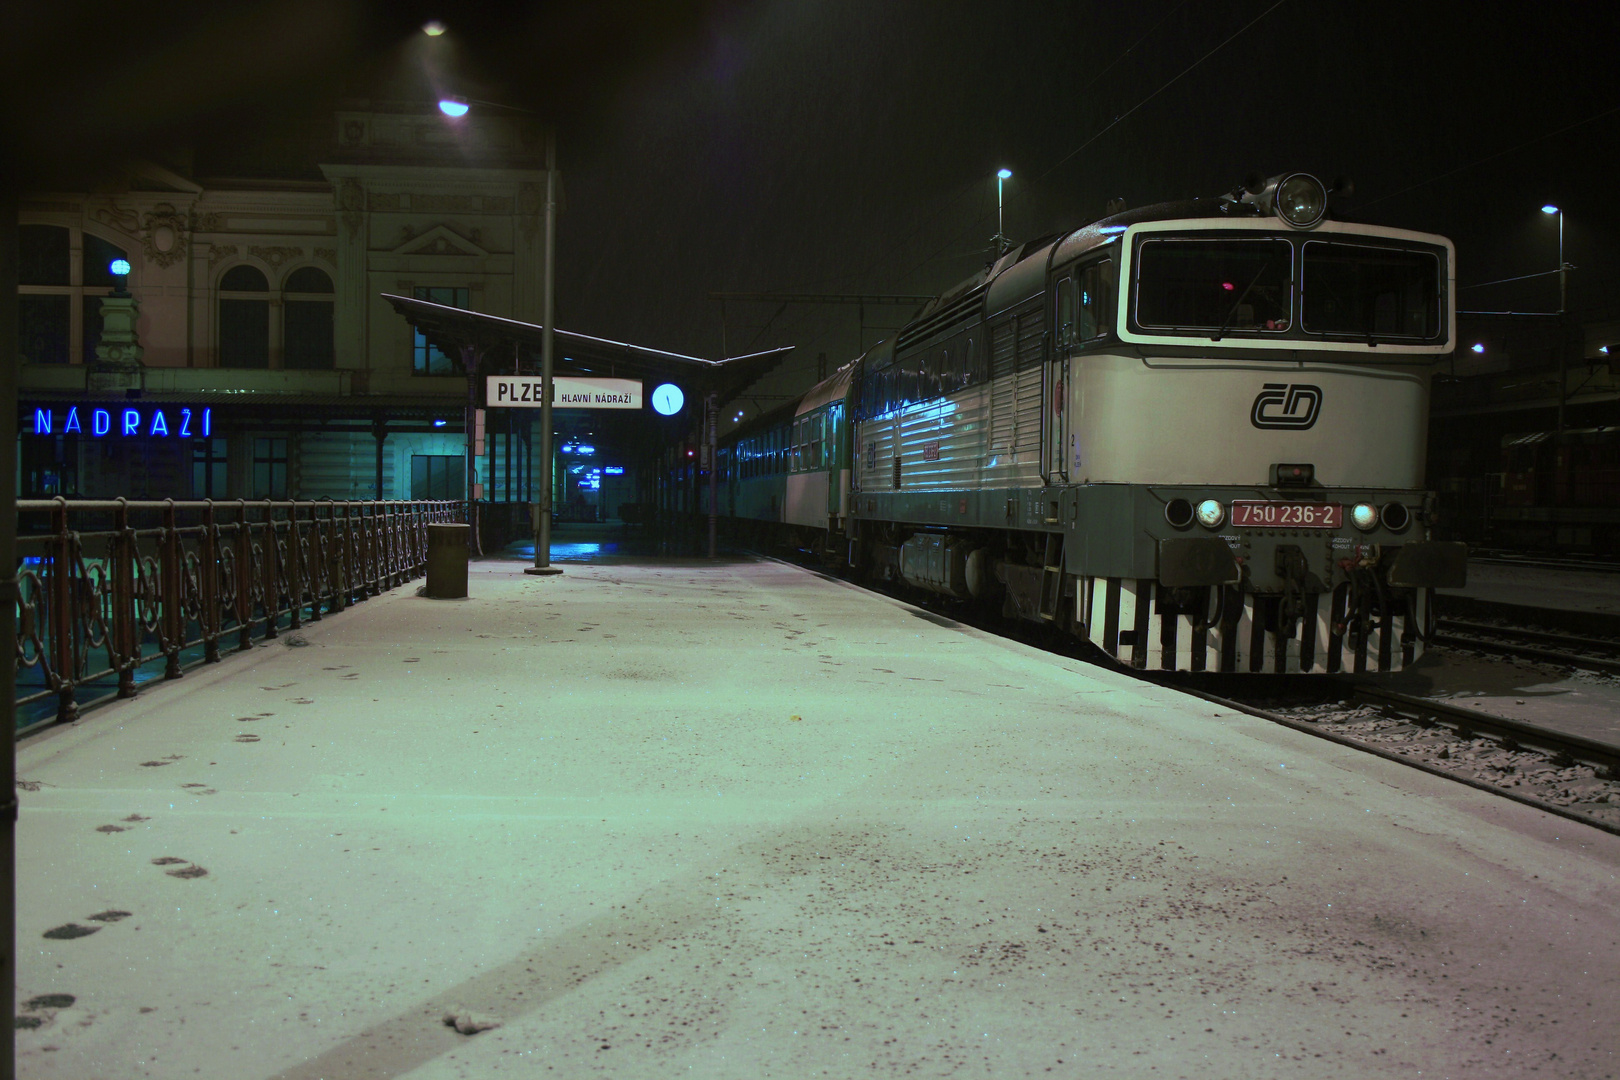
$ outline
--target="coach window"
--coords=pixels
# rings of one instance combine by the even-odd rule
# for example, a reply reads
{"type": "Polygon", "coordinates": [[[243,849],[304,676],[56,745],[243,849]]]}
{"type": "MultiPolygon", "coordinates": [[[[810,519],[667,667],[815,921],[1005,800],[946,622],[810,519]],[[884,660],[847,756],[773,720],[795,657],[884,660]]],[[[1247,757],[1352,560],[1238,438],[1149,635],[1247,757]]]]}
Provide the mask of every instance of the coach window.
{"type": "Polygon", "coordinates": [[[251,265],[239,265],[228,270],[219,281],[218,359],[221,368],[269,368],[269,314],[268,281],[261,271],[251,265]]]}
{"type": "Polygon", "coordinates": [[[284,366],[289,369],[304,370],[331,370],[334,366],[333,311],[334,305],[334,289],[330,277],[318,268],[306,266],[293,271],[287,278],[283,288],[283,318],[284,366]]]}
{"type": "Polygon", "coordinates": [[[1114,307],[1114,264],[1110,259],[1084,267],[1079,274],[1079,321],[1074,340],[1086,342],[1108,335],[1111,331],[1114,307]]]}

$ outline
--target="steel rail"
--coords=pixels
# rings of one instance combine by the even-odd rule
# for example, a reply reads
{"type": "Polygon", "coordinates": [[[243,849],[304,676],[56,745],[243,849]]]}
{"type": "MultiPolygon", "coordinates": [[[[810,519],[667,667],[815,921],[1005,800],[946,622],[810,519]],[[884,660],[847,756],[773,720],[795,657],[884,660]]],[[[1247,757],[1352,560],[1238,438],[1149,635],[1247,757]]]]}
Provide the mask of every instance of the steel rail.
{"type": "Polygon", "coordinates": [[[1443,617],[1436,623],[1436,632],[1430,639],[1433,644],[1472,648],[1512,656],[1520,656],[1572,666],[1583,666],[1620,674],[1620,642],[1507,626],[1497,626],[1465,620],[1443,617]],[[1594,655],[1544,647],[1537,643],[1565,645],[1569,649],[1584,649],[1611,655],[1594,655]]]}
{"type": "Polygon", "coordinates": [[[1585,763],[1608,772],[1611,777],[1620,777],[1620,747],[1497,714],[1485,713],[1438,700],[1408,695],[1365,683],[1356,683],[1352,691],[1357,698],[1417,714],[1419,719],[1491,738],[1507,749],[1530,747],[1585,763]]]}

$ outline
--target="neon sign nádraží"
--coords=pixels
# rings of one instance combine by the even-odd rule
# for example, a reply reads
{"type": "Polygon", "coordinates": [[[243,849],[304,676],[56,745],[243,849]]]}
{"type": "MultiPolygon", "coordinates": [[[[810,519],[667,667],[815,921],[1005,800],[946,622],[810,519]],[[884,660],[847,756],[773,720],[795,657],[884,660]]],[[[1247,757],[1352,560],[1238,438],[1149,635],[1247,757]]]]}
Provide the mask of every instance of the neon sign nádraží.
{"type": "Polygon", "coordinates": [[[81,408],[74,406],[61,413],[57,409],[39,408],[34,409],[33,433],[37,435],[76,434],[92,437],[206,438],[211,436],[211,408],[173,407],[155,407],[89,408],[81,415],[81,408]]]}

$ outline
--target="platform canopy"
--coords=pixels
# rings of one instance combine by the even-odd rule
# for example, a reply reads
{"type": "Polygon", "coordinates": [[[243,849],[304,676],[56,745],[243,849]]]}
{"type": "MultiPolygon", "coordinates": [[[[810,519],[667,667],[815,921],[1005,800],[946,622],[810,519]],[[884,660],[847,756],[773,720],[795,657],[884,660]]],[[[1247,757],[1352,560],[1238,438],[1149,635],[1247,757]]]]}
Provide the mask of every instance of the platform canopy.
{"type": "MultiPolygon", "coordinates": [[[[781,363],[793,351],[793,345],[719,360],[708,359],[556,329],[554,371],[559,374],[593,375],[678,381],[699,395],[715,392],[723,404],[781,363]]],[[[477,374],[536,374],[539,370],[543,326],[407,297],[384,293],[383,297],[416,330],[447,355],[462,356],[469,347],[477,359],[477,374]]]]}

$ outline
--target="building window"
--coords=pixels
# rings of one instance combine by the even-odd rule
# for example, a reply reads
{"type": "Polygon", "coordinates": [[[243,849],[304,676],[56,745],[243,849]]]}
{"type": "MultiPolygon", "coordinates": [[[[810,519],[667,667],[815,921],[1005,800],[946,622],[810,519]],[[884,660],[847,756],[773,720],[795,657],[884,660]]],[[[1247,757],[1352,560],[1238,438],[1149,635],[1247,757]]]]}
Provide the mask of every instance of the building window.
{"type": "Polygon", "coordinates": [[[334,309],[334,290],[331,278],[317,267],[303,267],[291,272],[283,285],[283,324],[284,368],[298,370],[331,370],[335,363],[333,327],[334,309]]]}
{"type": "Polygon", "coordinates": [[[219,437],[194,440],[193,445],[192,470],[192,497],[198,499],[221,499],[227,496],[227,457],[228,439],[219,437]]]}
{"type": "Polygon", "coordinates": [[[108,266],[115,259],[128,257],[125,251],[109,241],[70,227],[32,224],[19,226],[18,350],[25,362],[63,364],[77,357],[86,362],[93,361],[101,333],[100,298],[108,294],[117,283],[108,266]],[[74,258],[75,246],[80,257],[74,258]]]}
{"type": "Polygon", "coordinates": [[[465,458],[461,455],[413,455],[411,473],[411,499],[416,500],[460,500],[464,498],[465,484],[465,458]]]}
{"type": "Polygon", "coordinates": [[[226,272],[219,282],[219,346],[218,355],[220,368],[264,369],[269,367],[269,319],[268,282],[264,274],[256,268],[248,265],[239,265],[226,272]]]}
{"type": "Polygon", "coordinates": [[[78,463],[80,442],[78,438],[59,434],[52,436],[26,436],[20,440],[21,454],[21,498],[46,498],[58,496],[73,496],[78,494],[78,463]]]}
{"type": "MultiPolygon", "coordinates": [[[[464,369],[459,357],[452,357],[429,343],[426,338],[418,329],[413,334],[413,373],[417,375],[449,375],[464,374],[464,369]]],[[[413,298],[463,309],[469,309],[469,289],[452,287],[418,287],[413,290],[413,298]]]]}
{"type": "Polygon", "coordinates": [[[254,438],[254,498],[283,499],[287,497],[288,451],[288,439],[273,438],[254,438]]]}

